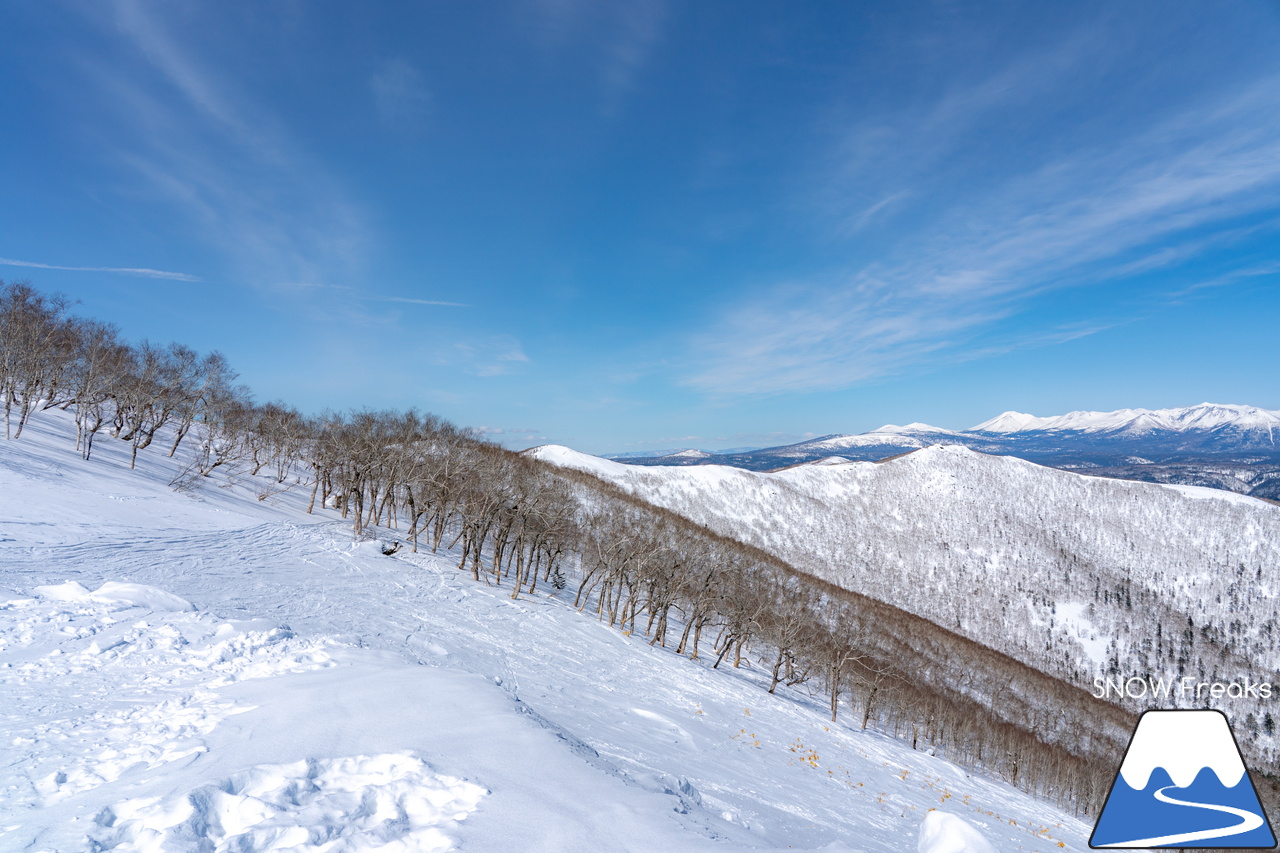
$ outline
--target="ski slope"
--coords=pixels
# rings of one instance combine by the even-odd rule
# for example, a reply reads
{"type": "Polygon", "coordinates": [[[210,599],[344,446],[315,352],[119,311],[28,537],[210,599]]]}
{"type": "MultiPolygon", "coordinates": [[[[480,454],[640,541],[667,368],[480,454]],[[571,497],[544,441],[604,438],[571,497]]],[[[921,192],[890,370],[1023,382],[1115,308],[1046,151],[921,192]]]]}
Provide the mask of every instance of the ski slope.
{"type": "Polygon", "coordinates": [[[306,516],[303,488],[265,496],[265,480],[210,480],[189,496],[166,486],[180,466],[151,449],[131,473],[125,452],[104,439],[88,464],[73,451],[68,416],[46,411],[19,441],[0,442],[0,851],[282,850],[551,851],[942,850],[979,835],[997,851],[1085,850],[1090,826],[999,781],[984,780],[889,738],[825,719],[823,697],[794,691],[768,696],[755,669],[714,670],[620,633],[571,608],[572,596],[549,589],[519,601],[456,570],[456,554],[382,556],[377,542],[353,542],[347,525],[329,513],[306,516]]]}

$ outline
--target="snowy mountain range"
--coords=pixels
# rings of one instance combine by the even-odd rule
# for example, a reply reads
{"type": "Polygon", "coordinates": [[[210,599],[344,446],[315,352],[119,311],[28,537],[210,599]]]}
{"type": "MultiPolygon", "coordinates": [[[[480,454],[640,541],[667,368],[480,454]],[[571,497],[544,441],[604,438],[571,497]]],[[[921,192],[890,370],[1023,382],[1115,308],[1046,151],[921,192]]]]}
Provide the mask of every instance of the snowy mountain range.
{"type": "Polygon", "coordinates": [[[1243,442],[1260,442],[1274,447],[1280,437],[1280,411],[1271,411],[1249,406],[1204,403],[1197,406],[1161,410],[1125,409],[1105,413],[1080,411],[1052,417],[1040,417],[1009,411],[973,427],[968,431],[1006,434],[1053,431],[1072,431],[1088,433],[1105,433],[1132,437],[1147,436],[1161,432],[1189,434],[1226,430],[1240,437],[1243,442]]]}
{"type": "Polygon", "coordinates": [[[1206,403],[1190,407],[1158,410],[1126,409],[1106,413],[1078,411],[1050,418],[1009,411],[961,432],[919,423],[888,425],[857,435],[831,435],[799,443],[744,452],[709,453],[689,450],[652,457],[610,457],[634,465],[695,465],[718,464],[763,471],[837,455],[853,460],[877,461],[898,454],[936,445],[959,445],[988,454],[1015,456],[1049,466],[1133,480],[1212,487],[1259,497],[1280,499],[1280,411],[1249,406],[1206,403]]]}
{"type": "MultiPolygon", "coordinates": [[[[933,446],[876,464],[831,457],[769,473],[712,465],[690,467],[626,465],[551,446],[529,451],[545,461],[590,472],[646,500],[765,551],[839,586],[898,606],[1081,687],[1107,675],[1174,672],[1228,682],[1244,673],[1280,673],[1275,630],[1280,624],[1280,507],[1262,500],[1199,487],[1154,485],[1081,475],[955,446],[933,446]]],[[[1275,760],[1277,740],[1269,736],[1265,747],[1275,760]]]]}

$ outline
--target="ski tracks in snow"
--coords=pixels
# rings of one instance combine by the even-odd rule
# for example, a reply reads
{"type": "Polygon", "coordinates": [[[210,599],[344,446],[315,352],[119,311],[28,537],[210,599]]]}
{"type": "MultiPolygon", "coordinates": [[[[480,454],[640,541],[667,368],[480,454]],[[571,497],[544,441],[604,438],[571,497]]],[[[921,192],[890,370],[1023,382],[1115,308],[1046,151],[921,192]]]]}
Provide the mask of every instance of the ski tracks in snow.
{"type": "Polygon", "coordinates": [[[0,602],[0,721],[17,759],[0,768],[0,800],[9,808],[43,807],[138,772],[195,756],[207,750],[202,738],[227,717],[245,709],[222,699],[217,689],[242,681],[331,666],[327,640],[299,639],[281,628],[241,628],[192,611],[156,612],[84,595],[68,600],[24,598],[0,602]]]}

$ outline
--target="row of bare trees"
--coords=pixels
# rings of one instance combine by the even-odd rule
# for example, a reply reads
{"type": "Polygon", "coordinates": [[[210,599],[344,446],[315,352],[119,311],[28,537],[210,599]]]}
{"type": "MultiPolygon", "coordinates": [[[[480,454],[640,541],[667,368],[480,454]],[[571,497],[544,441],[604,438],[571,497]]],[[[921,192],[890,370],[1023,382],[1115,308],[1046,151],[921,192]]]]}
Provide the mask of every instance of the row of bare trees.
{"type": "Polygon", "coordinates": [[[753,668],[770,694],[785,686],[822,700],[834,722],[845,708],[862,728],[874,728],[1087,813],[1099,808],[1131,720],[1125,713],[1049,676],[885,603],[868,599],[813,578],[772,557],[642,501],[597,478],[506,451],[432,415],[395,411],[328,414],[309,419],[282,404],[254,405],[220,354],[202,356],[183,346],[126,345],[112,326],[70,317],[67,302],[20,283],[0,286],[0,387],[8,436],[18,438],[34,413],[54,406],[74,411],[77,449],[87,461],[100,431],[129,443],[131,464],[160,435],[170,457],[185,444],[195,476],[231,470],[282,486],[310,488],[308,512],[328,507],[350,521],[357,537],[376,527],[391,530],[413,548],[449,549],[473,579],[506,588],[516,598],[549,585],[610,626],[709,665],[753,668]]]}
{"type": "Polygon", "coordinates": [[[96,436],[103,430],[131,445],[131,468],[138,456],[166,427],[172,439],[167,455],[173,456],[198,421],[212,428],[221,421],[245,419],[252,406],[246,389],[232,385],[235,376],[221,353],[203,355],[177,343],[164,347],[145,342],[133,347],[120,340],[118,329],[109,324],[72,317],[67,299],[42,295],[26,282],[0,283],[0,399],[3,403],[6,438],[19,438],[35,412],[55,407],[75,410],[76,446],[85,460],[90,458],[96,436]]]}

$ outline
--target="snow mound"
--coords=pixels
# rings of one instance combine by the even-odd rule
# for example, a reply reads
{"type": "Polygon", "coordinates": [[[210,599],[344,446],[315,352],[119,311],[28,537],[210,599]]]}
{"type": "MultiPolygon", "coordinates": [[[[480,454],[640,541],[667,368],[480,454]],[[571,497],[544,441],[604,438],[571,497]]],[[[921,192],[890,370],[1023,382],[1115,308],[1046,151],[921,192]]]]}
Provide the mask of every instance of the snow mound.
{"type": "Polygon", "coordinates": [[[159,612],[174,612],[195,610],[194,606],[188,601],[174,594],[143,584],[108,581],[91,594],[92,598],[101,602],[118,604],[124,607],[139,607],[159,612]]]}
{"type": "Polygon", "coordinates": [[[95,819],[94,850],[146,852],[198,848],[209,853],[287,851],[447,851],[455,846],[446,831],[473,812],[488,791],[478,785],[432,772],[423,761],[409,752],[327,759],[310,759],[289,764],[257,766],[220,782],[199,787],[183,797],[129,799],[103,810],[95,819]]]}
{"type": "Polygon", "coordinates": [[[187,600],[158,588],[142,584],[111,581],[105,582],[95,591],[89,592],[86,587],[75,581],[68,581],[60,584],[34,587],[33,592],[37,597],[48,600],[66,602],[89,601],[117,606],[116,609],[138,607],[157,612],[171,612],[192,611],[196,608],[187,600]]]}
{"type": "Polygon", "coordinates": [[[40,598],[55,601],[74,601],[86,598],[90,594],[86,587],[75,581],[68,581],[61,584],[38,586],[33,589],[33,594],[40,598]]]}
{"type": "Polygon", "coordinates": [[[958,816],[934,809],[929,811],[925,819],[921,824],[917,849],[918,853],[995,853],[994,848],[973,826],[958,816]]]}

